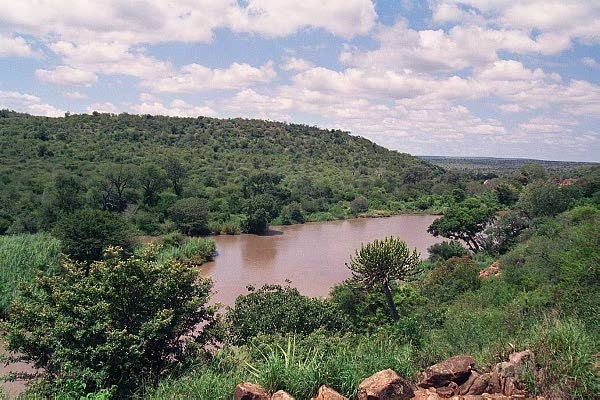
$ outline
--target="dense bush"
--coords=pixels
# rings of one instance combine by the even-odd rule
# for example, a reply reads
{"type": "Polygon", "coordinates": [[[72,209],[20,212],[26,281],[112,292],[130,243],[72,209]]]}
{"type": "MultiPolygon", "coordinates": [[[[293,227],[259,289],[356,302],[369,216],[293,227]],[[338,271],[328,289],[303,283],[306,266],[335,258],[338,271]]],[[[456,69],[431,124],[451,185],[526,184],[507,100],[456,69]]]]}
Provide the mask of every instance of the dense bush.
{"type": "Polygon", "coordinates": [[[428,261],[435,263],[439,261],[444,261],[449,259],[453,257],[459,257],[467,255],[467,251],[460,242],[452,240],[453,241],[442,241],[441,243],[437,243],[431,246],[427,249],[429,254],[428,261]]]}
{"type": "Polygon", "coordinates": [[[186,352],[193,349],[192,343],[204,344],[212,339],[207,333],[215,320],[214,308],[207,305],[212,284],[209,280],[200,278],[196,270],[175,261],[157,263],[151,248],[145,254],[124,259],[117,248],[110,247],[105,254],[105,259],[89,265],[65,261],[60,275],[38,277],[34,284],[25,288],[10,308],[8,320],[3,326],[9,349],[21,355],[19,359],[30,361],[41,373],[30,390],[44,397],[76,397],[106,389],[117,397],[129,396],[143,383],[156,382],[164,371],[185,361],[186,352]],[[203,331],[198,331],[197,326],[203,323],[203,331]]]}
{"type": "Polygon", "coordinates": [[[234,308],[228,311],[227,318],[229,325],[229,340],[235,344],[244,344],[251,338],[261,334],[290,333],[307,334],[321,328],[331,331],[339,331],[348,330],[350,322],[337,312],[335,307],[325,300],[307,297],[300,294],[298,290],[289,286],[283,287],[279,285],[266,285],[258,289],[249,286],[249,294],[240,296],[236,299],[234,308]]]}
{"type": "Polygon", "coordinates": [[[120,215],[106,211],[83,209],[67,215],[58,221],[54,232],[61,242],[63,252],[76,261],[90,262],[101,258],[104,250],[109,246],[119,246],[129,253],[133,249],[132,231],[126,220],[120,215]]]}

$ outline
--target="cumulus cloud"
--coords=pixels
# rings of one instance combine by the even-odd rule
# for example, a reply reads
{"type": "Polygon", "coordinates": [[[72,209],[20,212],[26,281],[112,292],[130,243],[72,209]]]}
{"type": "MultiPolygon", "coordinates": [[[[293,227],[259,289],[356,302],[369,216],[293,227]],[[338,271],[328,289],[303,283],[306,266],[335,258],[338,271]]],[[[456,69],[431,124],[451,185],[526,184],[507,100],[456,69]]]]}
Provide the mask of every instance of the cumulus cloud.
{"type": "Polygon", "coordinates": [[[178,72],[173,75],[159,79],[144,81],[143,85],[156,92],[194,92],[210,90],[238,89],[257,84],[269,82],[275,78],[277,74],[274,69],[272,61],[270,61],[259,67],[254,67],[248,64],[233,63],[227,69],[213,69],[197,64],[189,64],[182,67],[178,72]]]}
{"type": "Polygon", "coordinates": [[[18,36],[15,37],[0,35],[0,57],[10,57],[14,56],[21,57],[26,57],[31,56],[34,54],[29,44],[22,37],[18,36]]]}
{"type": "Polygon", "coordinates": [[[96,1],[88,0],[71,1],[67,0],[49,0],[41,2],[34,0],[21,0],[17,3],[5,4],[0,19],[0,24],[7,28],[25,32],[40,37],[57,36],[66,41],[85,43],[89,41],[120,42],[130,45],[144,43],[158,43],[174,41],[189,42],[207,42],[211,40],[215,29],[224,28],[276,37],[286,36],[307,27],[322,28],[336,35],[348,38],[358,34],[365,34],[371,29],[377,17],[373,3],[368,0],[332,0],[325,2],[318,0],[307,0],[300,2],[292,0],[248,0],[241,2],[234,0],[200,0],[192,2],[184,0],[165,1],[159,0],[138,0],[126,2],[115,0],[104,1],[100,7],[96,1]]]}
{"type": "Polygon", "coordinates": [[[132,106],[132,110],[137,113],[142,114],[176,116],[187,117],[210,116],[216,116],[217,114],[213,109],[208,106],[197,106],[178,99],[171,101],[169,105],[164,105],[161,101],[145,102],[132,106]]]}
{"type": "Polygon", "coordinates": [[[29,94],[17,92],[18,91],[4,91],[0,90],[0,109],[11,109],[28,112],[34,115],[39,115],[51,117],[55,117],[64,115],[65,111],[64,111],[44,102],[37,96],[29,94]]]}
{"type": "Polygon", "coordinates": [[[72,85],[77,86],[82,85],[89,85],[97,81],[97,77],[95,73],[67,66],[60,66],[52,70],[37,69],[35,72],[36,77],[43,82],[61,85],[72,85]]]}

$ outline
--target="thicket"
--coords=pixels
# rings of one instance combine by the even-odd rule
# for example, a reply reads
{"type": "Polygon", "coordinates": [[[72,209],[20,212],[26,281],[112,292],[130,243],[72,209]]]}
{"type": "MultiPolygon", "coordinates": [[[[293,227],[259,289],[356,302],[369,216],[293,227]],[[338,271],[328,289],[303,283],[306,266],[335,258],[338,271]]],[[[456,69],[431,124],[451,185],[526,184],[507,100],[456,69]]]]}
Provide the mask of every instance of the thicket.
{"type": "Polygon", "coordinates": [[[445,175],[443,169],[409,155],[388,150],[369,141],[338,130],[325,130],[307,126],[246,119],[182,118],[121,114],[70,115],[63,118],[37,117],[3,110],[0,116],[0,233],[51,231],[66,217],[81,209],[102,210],[120,214],[143,234],[163,234],[179,228],[185,234],[263,232],[269,224],[284,224],[352,217],[362,213],[395,213],[439,208],[445,202],[444,197],[457,185],[465,186],[467,178],[445,175]]]}

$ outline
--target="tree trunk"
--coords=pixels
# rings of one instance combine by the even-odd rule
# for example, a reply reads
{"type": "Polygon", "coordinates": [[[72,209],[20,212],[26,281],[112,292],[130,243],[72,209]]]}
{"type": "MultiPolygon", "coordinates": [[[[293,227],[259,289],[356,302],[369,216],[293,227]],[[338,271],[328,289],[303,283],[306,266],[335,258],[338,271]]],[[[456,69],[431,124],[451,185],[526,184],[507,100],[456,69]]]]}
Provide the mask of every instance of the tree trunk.
{"type": "Polygon", "coordinates": [[[382,283],[383,288],[390,312],[391,317],[394,321],[398,321],[399,320],[399,316],[395,305],[393,299],[390,287],[388,283],[382,283]]]}

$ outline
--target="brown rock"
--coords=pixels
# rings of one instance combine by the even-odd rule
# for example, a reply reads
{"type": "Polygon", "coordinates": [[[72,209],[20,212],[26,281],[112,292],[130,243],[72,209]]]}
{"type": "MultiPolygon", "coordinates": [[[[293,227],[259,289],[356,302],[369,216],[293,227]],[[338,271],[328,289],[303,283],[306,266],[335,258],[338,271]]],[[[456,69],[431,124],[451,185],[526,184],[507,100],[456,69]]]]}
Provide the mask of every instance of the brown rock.
{"type": "Polygon", "coordinates": [[[410,383],[406,380],[400,377],[397,373],[390,369],[387,369],[376,373],[370,377],[362,381],[359,386],[358,396],[358,400],[407,400],[413,397],[414,393],[410,383]]]}
{"type": "Polygon", "coordinates": [[[508,396],[517,396],[526,394],[524,381],[524,373],[527,371],[534,371],[535,365],[534,356],[532,352],[528,350],[522,352],[514,353],[509,356],[509,361],[496,364],[492,372],[492,377],[497,381],[499,388],[493,392],[489,389],[488,392],[495,393],[501,393],[508,396]]]}
{"type": "Polygon", "coordinates": [[[436,389],[422,389],[422,388],[415,391],[412,400],[440,400],[440,397],[435,390],[436,389]]]}
{"type": "MultiPolygon", "coordinates": [[[[491,392],[491,390],[487,390],[490,383],[491,377],[491,373],[486,373],[481,375],[478,374],[468,389],[465,394],[472,395],[480,395],[486,392],[491,392]]],[[[475,376],[475,373],[471,374],[475,376]]]]}
{"type": "Polygon", "coordinates": [[[234,400],[269,400],[270,397],[265,389],[258,385],[249,382],[245,382],[236,386],[234,393],[234,400]]]}
{"type": "Polygon", "coordinates": [[[286,392],[282,390],[280,390],[276,392],[271,396],[271,400],[295,400],[295,398],[286,392]]]}
{"type": "Polygon", "coordinates": [[[480,270],[479,277],[480,279],[484,279],[491,276],[500,276],[501,274],[500,266],[498,261],[494,261],[490,266],[481,271],[480,270]]]}
{"type": "Polygon", "coordinates": [[[348,400],[348,398],[340,394],[334,390],[324,385],[322,385],[318,390],[318,394],[314,397],[310,399],[312,400],[348,400]]]}
{"type": "Polygon", "coordinates": [[[472,370],[471,373],[468,378],[464,383],[460,385],[460,394],[463,395],[469,393],[469,390],[473,384],[476,380],[481,374],[476,371],[472,370]]]}
{"type": "Polygon", "coordinates": [[[418,381],[418,386],[425,388],[434,387],[436,388],[448,385],[450,382],[454,382],[460,385],[467,380],[475,363],[475,358],[465,355],[459,355],[450,358],[444,361],[429,367],[423,372],[419,374],[418,381]]]}

